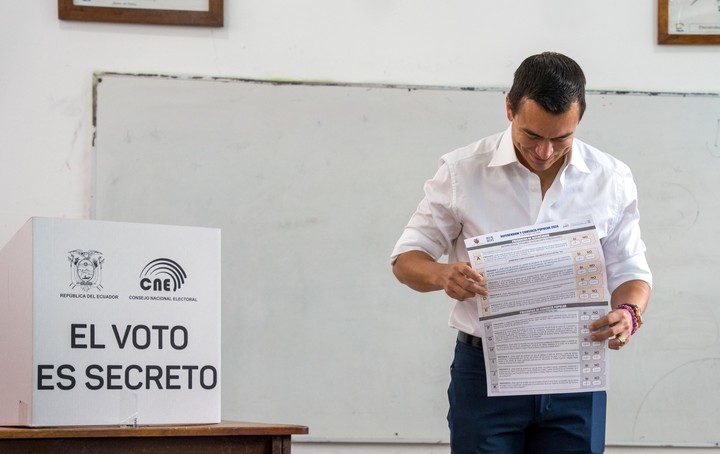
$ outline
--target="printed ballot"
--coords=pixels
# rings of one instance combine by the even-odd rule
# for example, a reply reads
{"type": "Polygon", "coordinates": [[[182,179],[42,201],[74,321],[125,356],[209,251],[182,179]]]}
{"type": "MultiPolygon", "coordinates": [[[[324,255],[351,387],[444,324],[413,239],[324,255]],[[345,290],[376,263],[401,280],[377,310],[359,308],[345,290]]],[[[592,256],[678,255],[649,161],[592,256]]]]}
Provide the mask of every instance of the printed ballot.
{"type": "Polygon", "coordinates": [[[604,258],[600,242],[591,215],[575,219],[535,225],[474,237],[465,241],[473,268],[486,278],[489,292],[488,297],[476,297],[484,336],[484,348],[489,396],[582,392],[606,390],[608,373],[607,342],[591,341],[588,325],[608,312],[609,304],[604,258]]]}

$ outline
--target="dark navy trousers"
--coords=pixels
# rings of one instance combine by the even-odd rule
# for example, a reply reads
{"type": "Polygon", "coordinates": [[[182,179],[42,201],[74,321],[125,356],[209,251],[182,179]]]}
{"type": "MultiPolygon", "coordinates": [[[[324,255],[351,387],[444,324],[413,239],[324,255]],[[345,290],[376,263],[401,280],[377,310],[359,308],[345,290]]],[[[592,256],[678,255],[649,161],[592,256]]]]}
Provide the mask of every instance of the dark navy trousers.
{"type": "Polygon", "coordinates": [[[519,396],[488,397],[483,349],[457,341],[454,360],[451,369],[451,381],[448,391],[450,408],[448,418],[451,435],[451,453],[456,454],[554,454],[569,453],[588,454],[603,453],[605,441],[606,392],[597,392],[519,396]]]}

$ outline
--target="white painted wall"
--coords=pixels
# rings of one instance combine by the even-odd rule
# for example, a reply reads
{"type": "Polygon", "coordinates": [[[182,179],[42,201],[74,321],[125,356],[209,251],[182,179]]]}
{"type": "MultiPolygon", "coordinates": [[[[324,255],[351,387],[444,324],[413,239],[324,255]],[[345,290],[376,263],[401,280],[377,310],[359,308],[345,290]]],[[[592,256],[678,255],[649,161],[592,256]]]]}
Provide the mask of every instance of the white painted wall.
{"type": "MultiPolygon", "coordinates": [[[[720,92],[720,46],[657,46],[656,41],[656,1],[522,0],[319,0],[313,1],[227,0],[224,29],[67,22],[57,20],[57,0],[3,1],[0,13],[0,63],[0,246],[32,216],[87,217],[91,206],[92,162],[92,75],[94,71],[185,74],[246,78],[266,78],[466,86],[508,87],[515,68],[525,56],[545,50],[561,51],[575,58],[586,71],[589,89],[689,92],[720,92]]],[[[384,447],[297,445],[295,452],[392,453],[424,453],[447,452],[447,447],[388,446],[384,447]]],[[[632,451],[616,448],[607,451],[618,454],[632,451]]]]}
{"type": "Polygon", "coordinates": [[[219,29],[184,27],[65,22],[57,20],[57,0],[2,1],[0,53],[0,154],[2,161],[0,212],[0,245],[4,243],[30,216],[86,217],[89,213],[92,160],[91,80],[93,71],[194,74],[235,77],[297,79],[466,86],[508,87],[514,69],[525,56],[544,50],[558,50],[574,57],[586,69],[590,89],[690,92],[720,92],[720,46],[657,46],[656,41],[656,1],[522,0],[326,0],[304,1],[256,0],[226,0],[225,27],[219,29]]]}

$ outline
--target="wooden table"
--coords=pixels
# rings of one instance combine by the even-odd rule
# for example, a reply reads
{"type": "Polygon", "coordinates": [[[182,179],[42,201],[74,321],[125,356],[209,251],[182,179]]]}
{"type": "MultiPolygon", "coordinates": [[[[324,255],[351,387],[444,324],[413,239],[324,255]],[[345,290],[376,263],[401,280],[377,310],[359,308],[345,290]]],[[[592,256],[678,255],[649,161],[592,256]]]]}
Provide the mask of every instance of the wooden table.
{"type": "Polygon", "coordinates": [[[141,453],[156,454],[185,454],[208,453],[247,454],[290,454],[292,434],[308,434],[308,428],[304,426],[267,424],[224,421],[218,424],[178,426],[149,426],[131,427],[99,426],[32,428],[0,427],[0,454],[68,454],[73,453],[92,454],[96,453],[119,454],[141,453]]]}

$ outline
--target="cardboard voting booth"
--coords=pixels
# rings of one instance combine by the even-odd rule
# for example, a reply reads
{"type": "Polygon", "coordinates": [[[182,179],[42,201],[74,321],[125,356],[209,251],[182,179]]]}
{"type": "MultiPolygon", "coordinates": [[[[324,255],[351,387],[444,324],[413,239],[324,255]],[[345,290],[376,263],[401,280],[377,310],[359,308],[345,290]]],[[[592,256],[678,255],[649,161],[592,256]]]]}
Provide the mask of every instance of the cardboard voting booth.
{"type": "Polygon", "coordinates": [[[221,294],[220,229],[82,220],[31,218],[0,252],[0,425],[27,426],[185,424],[220,422],[220,306],[221,294]]]}

